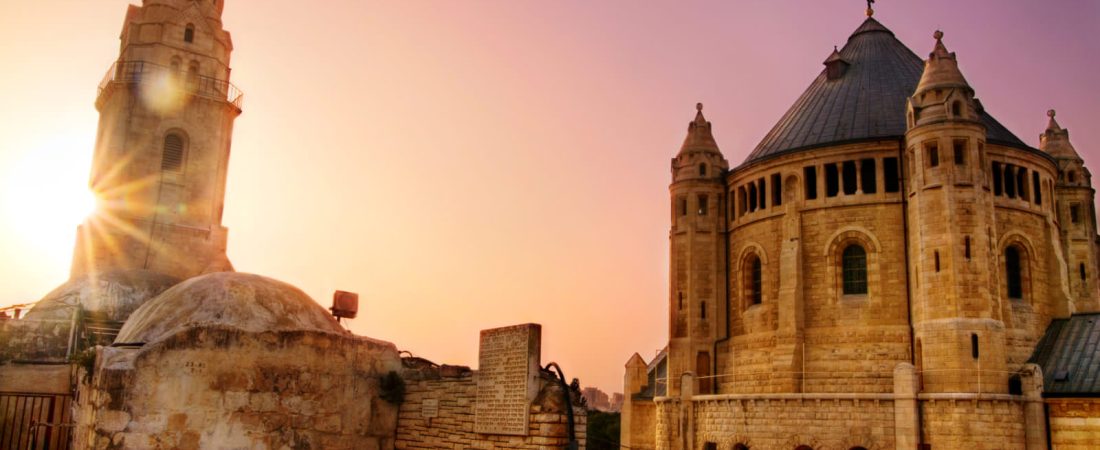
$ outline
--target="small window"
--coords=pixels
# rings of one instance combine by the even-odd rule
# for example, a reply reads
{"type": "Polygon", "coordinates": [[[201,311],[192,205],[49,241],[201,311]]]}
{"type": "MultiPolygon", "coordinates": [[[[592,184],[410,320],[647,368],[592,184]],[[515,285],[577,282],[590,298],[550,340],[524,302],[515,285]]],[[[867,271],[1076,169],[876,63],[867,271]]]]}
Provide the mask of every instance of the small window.
{"type": "Polygon", "coordinates": [[[955,140],[953,143],[953,149],[954,163],[957,165],[966,165],[966,152],[967,142],[964,140],[955,140]]]}
{"type": "Polygon", "coordinates": [[[843,191],[845,195],[854,195],[857,191],[857,173],[855,161],[845,161],[842,165],[843,191]]]}
{"type": "Polygon", "coordinates": [[[940,255],[938,251],[934,251],[934,266],[935,272],[939,272],[941,268],[940,259],[940,255]]]}
{"type": "Polygon", "coordinates": [[[678,199],[679,207],[679,212],[681,216],[685,216],[688,214],[688,210],[687,199],[682,197],[678,199]]]}
{"type": "Polygon", "coordinates": [[[1023,299],[1023,291],[1022,268],[1020,253],[1016,247],[1010,246],[1005,249],[1005,262],[1007,293],[1009,298],[1014,299],[1023,299]]]}
{"type": "Polygon", "coordinates": [[[162,163],[161,167],[162,171],[178,173],[182,171],[184,156],[184,140],[178,134],[171,133],[165,136],[163,148],[162,163]]]}
{"type": "Polygon", "coordinates": [[[766,209],[767,189],[767,184],[765,178],[761,177],[758,181],[758,193],[759,197],[758,204],[760,209],[766,209]]]}
{"type": "Polygon", "coordinates": [[[804,166],[805,192],[805,198],[808,200],[812,200],[817,198],[817,171],[815,166],[804,166]]]}
{"type": "Polygon", "coordinates": [[[744,275],[746,296],[748,300],[749,305],[758,305],[762,303],[762,264],[760,258],[755,255],[751,255],[747,262],[746,272],[744,275]]]}
{"type": "Polygon", "coordinates": [[[837,166],[834,164],[825,164],[825,173],[826,195],[828,197],[834,197],[838,195],[839,191],[839,175],[837,166]]]}
{"type": "Polygon", "coordinates": [[[1079,267],[1079,274],[1080,278],[1082,281],[1086,280],[1086,271],[1085,264],[1080,262],[1079,267]]]}
{"type": "Polygon", "coordinates": [[[875,159],[863,159],[860,164],[861,186],[862,192],[865,194],[873,194],[877,192],[876,164],[875,159]]]}
{"type": "Polygon", "coordinates": [[[184,31],[184,42],[188,43],[192,43],[194,40],[195,28],[193,24],[188,24],[184,31]]]}
{"type": "Polygon", "coordinates": [[[682,310],[683,308],[683,294],[682,292],[678,292],[678,310],[682,310]]]}
{"type": "Polygon", "coordinates": [[[959,101],[955,101],[952,105],[952,113],[953,117],[957,118],[961,116],[962,114],[962,103],[959,101]]]}
{"type": "Polygon", "coordinates": [[[701,163],[698,167],[699,171],[699,176],[702,177],[706,177],[707,175],[707,167],[705,163],[701,163]]]}
{"type": "Polygon", "coordinates": [[[972,259],[971,258],[971,239],[968,235],[967,237],[966,235],[964,244],[965,246],[964,253],[965,251],[965,258],[968,260],[972,259]]]}
{"type": "Polygon", "coordinates": [[[1067,178],[1069,183],[1075,183],[1076,181],[1076,172],[1071,170],[1067,174],[1067,178]]]}
{"type": "Polygon", "coordinates": [[[1005,196],[1011,198],[1015,198],[1017,193],[1016,186],[1015,166],[1007,163],[1004,167],[1004,188],[1005,196]]]}
{"type": "Polygon", "coordinates": [[[865,250],[859,244],[852,244],[845,248],[842,255],[843,283],[843,291],[844,295],[863,295],[867,294],[867,259],[865,250]]]}
{"type": "Polygon", "coordinates": [[[697,196],[698,208],[698,215],[704,216],[708,214],[708,196],[702,194],[697,196]]]}
{"type": "Polygon", "coordinates": [[[1042,188],[1039,173],[1032,171],[1032,187],[1034,202],[1037,205],[1042,205],[1043,198],[1042,193],[1042,188]]]}
{"type": "Polygon", "coordinates": [[[706,301],[701,301],[700,304],[700,315],[702,320],[706,320],[707,318],[707,314],[706,301]]]}
{"type": "Polygon", "coordinates": [[[1079,223],[1080,219],[1080,204],[1070,204],[1070,217],[1072,223],[1079,223]]]}
{"type": "Polygon", "coordinates": [[[778,206],[782,205],[782,189],[781,174],[774,174],[771,176],[772,192],[772,206],[778,206]]]}
{"type": "Polygon", "coordinates": [[[935,143],[931,143],[926,145],[926,152],[928,160],[928,167],[937,167],[939,164],[939,158],[938,145],[935,143]]]}
{"type": "Polygon", "coordinates": [[[889,157],[883,160],[884,183],[885,192],[892,193],[900,192],[900,179],[898,158],[893,157],[889,157]]]}
{"type": "Polygon", "coordinates": [[[972,333],[971,337],[972,357],[975,360],[979,359],[980,354],[979,351],[979,338],[977,334],[972,333]]]}
{"type": "Polygon", "coordinates": [[[1003,181],[1002,168],[1001,163],[997,162],[992,162],[992,168],[993,190],[995,196],[999,196],[1003,195],[1003,181]]]}

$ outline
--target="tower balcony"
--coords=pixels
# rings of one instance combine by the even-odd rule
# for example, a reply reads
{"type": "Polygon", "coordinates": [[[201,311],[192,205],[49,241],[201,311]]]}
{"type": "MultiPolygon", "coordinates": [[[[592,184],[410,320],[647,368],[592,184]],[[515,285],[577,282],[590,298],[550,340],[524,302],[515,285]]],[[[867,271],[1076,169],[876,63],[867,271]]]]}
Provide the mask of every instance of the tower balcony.
{"type": "Polygon", "coordinates": [[[98,87],[96,107],[100,109],[116,88],[123,86],[133,87],[146,86],[167,87],[171,90],[159,92],[156,90],[144,91],[144,95],[171,95],[175,92],[187,93],[193,96],[227,103],[240,111],[243,103],[243,92],[228,81],[199,75],[170,67],[144,61],[116,61],[109,69],[98,87]]]}

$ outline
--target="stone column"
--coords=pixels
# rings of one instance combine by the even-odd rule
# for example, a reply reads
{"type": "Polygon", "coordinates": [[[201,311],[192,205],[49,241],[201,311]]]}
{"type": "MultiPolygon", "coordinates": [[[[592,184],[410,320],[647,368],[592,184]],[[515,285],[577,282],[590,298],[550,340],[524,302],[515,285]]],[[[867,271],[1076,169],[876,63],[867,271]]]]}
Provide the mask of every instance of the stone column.
{"type": "Polygon", "coordinates": [[[854,161],[855,167],[855,194],[858,195],[863,194],[862,183],[862,162],[861,158],[854,161]]]}
{"type": "Polygon", "coordinates": [[[695,388],[695,375],[691,372],[686,372],[681,376],[680,405],[680,415],[681,435],[680,447],[676,450],[689,450],[694,449],[694,435],[693,406],[692,399],[695,388]]]}
{"type": "Polygon", "coordinates": [[[1035,364],[1025,364],[1021,371],[1021,381],[1025,404],[1024,409],[1026,450],[1044,450],[1048,448],[1047,441],[1047,419],[1042,396],[1043,388],[1043,377],[1041,368],[1035,364]]]}
{"type": "Polygon", "coordinates": [[[908,363],[899,363],[894,370],[895,448],[900,449],[917,449],[920,442],[919,403],[917,397],[919,384],[915,367],[908,363]]]}

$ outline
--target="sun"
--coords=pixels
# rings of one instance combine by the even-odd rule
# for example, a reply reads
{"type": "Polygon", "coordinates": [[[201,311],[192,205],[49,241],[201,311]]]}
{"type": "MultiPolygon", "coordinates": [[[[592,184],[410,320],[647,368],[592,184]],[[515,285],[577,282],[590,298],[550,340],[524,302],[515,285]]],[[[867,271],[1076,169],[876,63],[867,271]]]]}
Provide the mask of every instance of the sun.
{"type": "Polygon", "coordinates": [[[33,251],[51,259],[66,259],[71,255],[77,226],[96,210],[96,199],[87,186],[90,161],[89,150],[86,145],[56,138],[51,141],[26,151],[10,166],[0,169],[0,183],[3,187],[3,208],[0,212],[0,219],[21,243],[33,251]]]}

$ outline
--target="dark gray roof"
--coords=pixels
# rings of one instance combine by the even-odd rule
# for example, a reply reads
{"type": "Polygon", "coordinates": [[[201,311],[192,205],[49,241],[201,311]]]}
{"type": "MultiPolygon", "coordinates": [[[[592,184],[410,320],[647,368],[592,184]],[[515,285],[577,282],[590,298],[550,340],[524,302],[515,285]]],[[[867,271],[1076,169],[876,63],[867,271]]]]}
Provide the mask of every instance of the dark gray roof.
{"type": "MultiPolygon", "coordinates": [[[[748,163],[789,152],[832,144],[878,139],[902,139],[906,130],[906,101],[914,92],[923,71],[923,60],[898,40],[891,31],[872,18],[868,18],[850,37],[840,53],[841,58],[850,64],[842,77],[830,80],[824,70],[743,162],[748,163]]],[[[982,119],[988,129],[988,141],[1024,148],[1030,148],[993,118],[983,112],[982,119]]]]}
{"type": "Polygon", "coordinates": [[[1056,319],[1052,321],[1029,362],[1038,364],[1042,369],[1044,377],[1044,395],[1051,397],[1089,397],[1100,396],[1100,314],[1078,314],[1066,319],[1056,319]]]}

